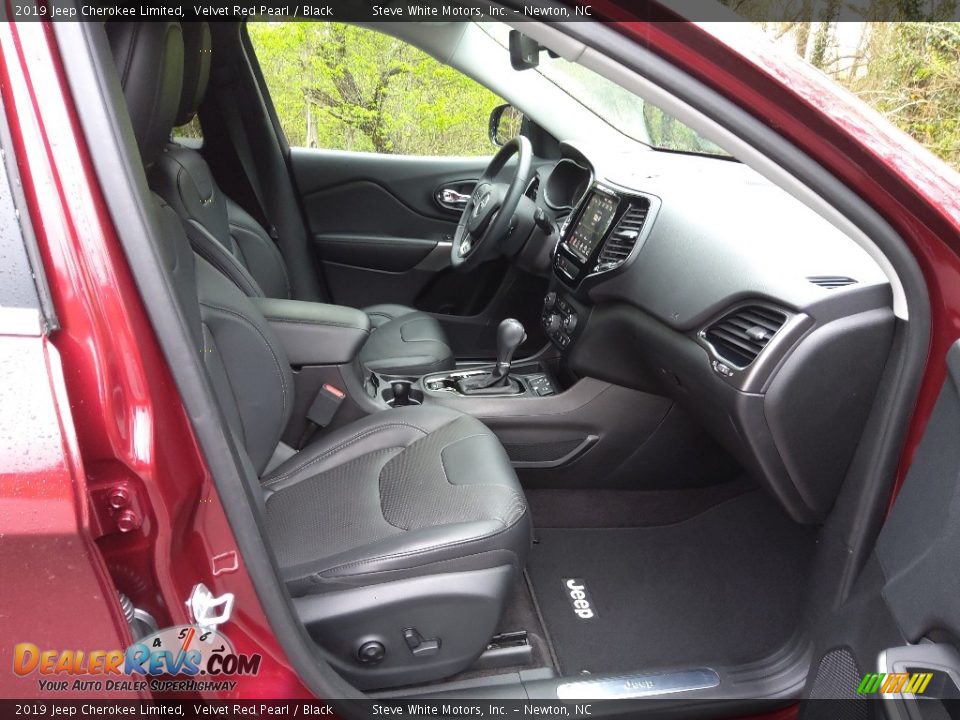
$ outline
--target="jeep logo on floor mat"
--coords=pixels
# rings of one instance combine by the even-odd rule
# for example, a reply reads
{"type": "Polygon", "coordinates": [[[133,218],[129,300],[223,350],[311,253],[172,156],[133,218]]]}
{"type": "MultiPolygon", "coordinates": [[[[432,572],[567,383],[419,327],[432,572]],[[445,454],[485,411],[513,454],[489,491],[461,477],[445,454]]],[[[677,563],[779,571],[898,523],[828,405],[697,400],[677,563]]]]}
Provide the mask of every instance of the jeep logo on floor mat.
{"type": "Polygon", "coordinates": [[[572,604],[574,612],[580,619],[591,619],[598,617],[584,580],[580,578],[570,578],[568,579],[563,579],[564,588],[572,604]]]}

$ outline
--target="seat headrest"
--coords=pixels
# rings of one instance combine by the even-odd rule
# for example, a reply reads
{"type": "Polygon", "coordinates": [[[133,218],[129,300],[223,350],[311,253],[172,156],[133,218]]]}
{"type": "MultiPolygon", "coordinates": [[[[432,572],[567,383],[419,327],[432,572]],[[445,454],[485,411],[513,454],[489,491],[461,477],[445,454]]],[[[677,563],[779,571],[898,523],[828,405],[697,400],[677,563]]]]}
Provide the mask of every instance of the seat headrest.
{"type": "Polygon", "coordinates": [[[210,27],[207,22],[189,22],[182,24],[184,51],[184,61],[183,84],[176,122],[177,127],[191,121],[204,98],[210,75],[212,52],[210,27]]]}
{"type": "Polygon", "coordinates": [[[107,22],[106,30],[128,107],[129,113],[144,165],[148,168],[159,155],[169,138],[180,101],[183,71],[183,40],[179,23],[163,22],[107,22]]]}

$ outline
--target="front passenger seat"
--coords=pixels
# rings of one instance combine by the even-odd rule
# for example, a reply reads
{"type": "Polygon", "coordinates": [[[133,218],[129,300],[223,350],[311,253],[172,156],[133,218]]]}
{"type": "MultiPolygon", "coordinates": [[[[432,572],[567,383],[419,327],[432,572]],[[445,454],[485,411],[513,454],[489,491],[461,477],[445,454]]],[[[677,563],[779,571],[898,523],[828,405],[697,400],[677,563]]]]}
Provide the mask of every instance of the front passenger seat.
{"type": "MultiPolygon", "coordinates": [[[[184,221],[191,242],[197,252],[233,282],[249,297],[292,298],[285,262],[275,243],[255,219],[222,193],[203,157],[196,150],[171,142],[157,160],[149,176],[151,186],[173,207],[184,221]]],[[[420,375],[454,369],[455,361],[449,342],[439,322],[430,315],[402,305],[386,304],[363,308],[370,320],[371,335],[359,352],[360,364],[367,370],[389,375],[420,375]]],[[[183,23],[185,53],[183,87],[175,122],[178,127],[190,122],[204,98],[209,80],[211,60],[211,38],[208,23],[183,23]]]]}
{"type": "MultiPolygon", "coordinates": [[[[468,669],[489,643],[508,597],[523,568],[530,543],[530,519],[525,497],[502,445],[480,420],[443,407],[423,406],[384,410],[331,432],[268,472],[267,467],[292,412],[293,377],[284,349],[257,306],[209,263],[194,254],[177,213],[154,195],[154,213],[159,233],[157,250],[197,352],[205,366],[224,422],[253,478],[250,489],[266,538],[302,622],[337,670],[362,689],[432,681],[468,669]]],[[[109,37],[140,156],[148,173],[158,160],[172,128],[180,93],[183,53],[181,29],[178,23],[107,23],[109,37]]]]}

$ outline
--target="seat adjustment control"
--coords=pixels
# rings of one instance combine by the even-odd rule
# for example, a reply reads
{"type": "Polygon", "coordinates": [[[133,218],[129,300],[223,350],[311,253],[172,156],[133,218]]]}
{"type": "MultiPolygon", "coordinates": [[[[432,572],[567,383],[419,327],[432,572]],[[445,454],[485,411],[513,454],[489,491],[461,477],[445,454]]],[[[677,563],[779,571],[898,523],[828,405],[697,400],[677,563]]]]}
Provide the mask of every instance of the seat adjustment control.
{"type": "Polygon", "coordinates": [[[428,640],[423,638],[419,631],[415,628],[406,628],[403,632],[404,639],[408,647],[413,655],[418,657],[422,656],[433,655],[439,651],[441,644],[440,638],[437,638],[428,640]]]}
{"type": "Polygon", "coordinates": [[[378,641],[369,641],[362,644],[357,652],[358,660],[362,663],[368,665],[374,665],[379,663],[384,659],[386,652],[384,645],[378,641]]]}

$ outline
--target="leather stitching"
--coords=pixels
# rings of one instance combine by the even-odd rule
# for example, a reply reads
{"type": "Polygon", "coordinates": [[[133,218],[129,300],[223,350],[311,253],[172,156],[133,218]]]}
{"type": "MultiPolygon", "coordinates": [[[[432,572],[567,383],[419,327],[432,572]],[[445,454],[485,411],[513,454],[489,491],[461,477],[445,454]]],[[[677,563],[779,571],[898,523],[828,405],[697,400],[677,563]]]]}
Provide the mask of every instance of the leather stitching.
{"type": "Polygon", "coordinates": [[[429,431],[409,423],[393,422],[387,424],[374,427],[354,435],[317,456],[288,471],[281,475],[263,481],[263,485],[270,487],[297,474],[302,470],[339,451],[355,443],[364,438],[392,427],[409,427],[427,435],[429,431]]]}
{"type": "Polygon", "coordinates": [[[266,319],[271,322],[281,323],[296,324],[312,326],[325,326],[336,327],[355,330],[369,335],[369,330],[350,323],[322,320],[298,319],[283,317],[278,317],[270,315],[265,315],[266,319]]]}
{"type": "Polygon", "coordinates": [[[523,512],[515,522],[498,531],[473,538],[452,543],[446,543],[429,547],[374,557],[342,564],[313,573],[313,578],[321,578],[327,573],[334,573],[341,570],[347,570],[365,565],[365,564],[425,555],[441,550],[457,547],[462,547],[493,539],[515,528],[528,513],[528,509],[526,507],[523,512]]]}

